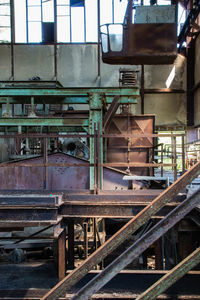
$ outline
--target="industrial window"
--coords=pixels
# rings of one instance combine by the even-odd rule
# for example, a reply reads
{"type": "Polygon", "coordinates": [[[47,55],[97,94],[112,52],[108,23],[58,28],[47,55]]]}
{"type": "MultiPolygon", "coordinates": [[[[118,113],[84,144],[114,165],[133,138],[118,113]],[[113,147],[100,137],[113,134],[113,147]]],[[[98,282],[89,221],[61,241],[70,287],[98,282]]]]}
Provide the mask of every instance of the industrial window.
{"type": "MultiPolygon", "coordinates": [[[[98,42],[98,1],[100,6],[100,24],[109,23],[122,23],[127,5],[127,0],[47,0],[13,0],[14,21],[13,32],[15,33],[13,41],[17,43],[51,43],[56,42],[61,43],[98,42]]],[[[0,42],[11,42],[11,28],[10,5],[10,0],[0,0],[1,7],[5,7],[1,10],[4,15],[0,17],[0,42]]]]}
{"type": "MultiPolygon", "coordinates": [[[[123,23],[127,5],[127,0],[44,0],[0,0],[0,42],[8,42],[14,41],[17,43],[52,43],[56,42],[61,43],[71,43],[98,42],[98,23],[101,25],[108,23],[123,23]],[[98,2],[100,7],[100,18],[98,22],[98,2]],[[11,17],[11,11],[14,11],[14,18],[11,17]],[[11,30],[11,26],[13,29],[13,36],[11,30]],[[12,10],[10,6],[13,2],[12,10]]],[[[170,4],[170,0],[157,0],[158,3],[170,4]]],[[[144,5],[148,5],[153,0],[143,0],[144,5]]],[[[133,1],[136,6],[141,4],[141,0],[133,1]]]]}
{"type": "Polygon", "coordinates": [[[11,41],[11,20],[10,5],[10,1],[8,0],[0,0],[0,42],[4,42],[6,43],[11,41]]]}

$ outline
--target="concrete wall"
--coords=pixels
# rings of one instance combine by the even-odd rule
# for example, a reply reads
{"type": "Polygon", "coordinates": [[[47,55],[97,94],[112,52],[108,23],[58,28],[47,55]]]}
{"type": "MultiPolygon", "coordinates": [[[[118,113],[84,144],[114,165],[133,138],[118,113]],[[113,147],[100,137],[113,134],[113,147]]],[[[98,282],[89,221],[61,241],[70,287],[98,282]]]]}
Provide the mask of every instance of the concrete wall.
{"type": "MultiPolygon", "coordinates": [[[[131,68],[140,71],[140,66],[116,66],[100,63],[101,74],[98,78],[98,53],[97,44],[64,44],[58,45],[57,54],[57,79],[64,87],[90,87],[99,86],[106,87],[119,86],[119,67],[125,67],[131,68]]],[[[33,77],[37,76],[44,80],[53,80],[55,75],[54,58],[54,46],[50,45],[25,45],[14,45],[14,80],[29,80],[33,77]]],[[[145,113],[152,114],[156,114],[156,125],[186,125],[186,103],[184,94],[157,94],[155,95],[145,95],[145,113]]],[[[182,56],[178,56],[174,65],[158,66],[145,66],[145,88],[166,88],[166,82],[171,73],[172,82],[169,87],[176,89],[185,89],[185,60],[182,56]]],[[[11,76],[11,55],[10,46],[0,45],[0,80],[9,80],[11,76]]],[[[130,110],[134,113],[141,113],[141,101],[139,99],[138,104],[133,106],[130,110]]]]}
{"type": "Polygon", "coordinates": [[[11,76],[11,49],[9,45],[0,45],[0,80],[9,80],[11,76]]]}
{"type": "MultiPolygon", "coordinates": [[[[196,85],[199,81],[200,83],[200,36],[198,36],[196,41],[195,48],[195,83],[196,85]]],[[[195,92],[194,99],[194,103],[195,107],[194,114],[194,118],[195,126],[200,126],[200,89],[199,89],[195,92]]]]}
{"type": "MultiPolygon", "coordinates": [[[[146,114],[156,114],[156,125],[182,125],[186,124],[186,98],[185,94],[145,94],[145,101],[144,110],[146,114]]],[[[163,65],[145,66],[144,70],[145,72],[145,88],[148,89],[166,88],[186,90],[186,62],[184,57],[179,54],[173,65],[163,65]]]]}

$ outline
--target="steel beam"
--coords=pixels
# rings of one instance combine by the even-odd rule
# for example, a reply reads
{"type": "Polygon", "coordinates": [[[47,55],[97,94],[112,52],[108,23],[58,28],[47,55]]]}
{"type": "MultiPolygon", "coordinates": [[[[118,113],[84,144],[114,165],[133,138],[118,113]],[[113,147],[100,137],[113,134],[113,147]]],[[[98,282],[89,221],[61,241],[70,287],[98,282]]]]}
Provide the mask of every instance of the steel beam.
{"type": "Polygon", "coordinates": [[[149,288],[146,291],[136,298],[136,300],[153,300],[163,292],[166,290],[182,277],[189,271],[199,263],[200,263],[200,247],[199,247],[192,253],[176,266],[165,275],[159,280],[149,288]]]}
{"type": "Polygon", "coordinates": [[[119,106],[119,101],[120,97],[119,96],[115,96],[109,108],[104,117],[103,123],[104,129],[109,125],[111,121],[119,106]]]}
{"type": "MultiPolygon", "coordinates": [[[[81,104],[88,104],[88,97],[84,96],[84,97],[79,96],[56,98],[58,97],[52,97],[48,96],[50,97],[35,97],[34,101],[36,105],[37,104],[59,104],[76,104],[74,105],[81,104]]],[[[137,104],[137,96],[120,96],[119,104],[137,104]]],[[[14,98],[14,97],[9,99],[9,103],[12,104],[30,104],[30,99],[27,99],[27,97],[18,97],[14,98]]],[[[107,104],[111,104],[114,96],[106,96],[105,100],[107,104]]],[[[0,104],[6,104],[6,98],[0,96],[0,104]]]]}
{"type": "MultiPolygon", "coordinates": [[[[53,133],[58,133],[65,132],[63,133],[70,132],[77,132],[79,133],[84,132],[88,132],[88,126],[62,126],[62,127],[60,126],[58,130],[57,126],[50,127],[52,126],[48,126],[50,132],[53,133]]],[[[14,133],[18,132],[18,127],[13,125],[6,128],[8,134],[9,133],[14,133]]],[[[32,126],[28,128],[30,134],[38,133],[38,128],[39,130],[40,126],[36,126],[32,127],[32,126]]],[[[26,134],[26,129],[24,126],[22,129],[22,134],[26,134]]],[[[1,126],[0,127],[0,132],[3,132],[5,128],[6,127],[1,126]]],[[[46,131],[47,134],[47,128],[45,127],[43,127],[43,135],[46,131]]],[[[10,137],[7,138],[11,138],[11,135],[10,137]]],[[[24,138],[26,138],[25,136],[24,138]]]]}
{"type": "Polygon", "coordinates": [[[103,88],[96,87],[92,88],[41,88],[0,88],[0,97],[8,97],[35,96],[43,96],[54,97],[52,96],[60,97],[75,96],[88,97],[88,94],[93,93],[105,94],[107,96],[114,96],[118,95],[123,96],[129,96],[140,97],[139,90],[139,88],[135,87],[129,88],[131,87],[109,87],[103,88]]]}
{"type": "Polygon", "coordinates": [[[58,216],[57,212],[57,208],[51,207],[38,207],[38,204],[37,206],[33,206],[25,207],[16,206],[12,207],[0,206],[0,220],[1,224],[4,223],[8,223],[13,220],[18,221],[24,222],[41,221],[56,221],[58,216]]]}
{"type": "Polygon", "coordinates": [[[53,126],[88,126],[88,120],[86,119],[78,119],[60,118],[54,118],[56,117],[48,118],[49,117],[43,118],[40,117],[36,118],[0,118],[0,126],[53,126]]]}
{"type": "Polygon", "coordinates": [[[157,212],[167,203],[171,201],[178,193],[184,189],[189,182],[190,182],[200,174],[200,161],[184,174],[174,183],[162,193],[151,202],[151,204],[144,208],[138,215],[133,218],[114,235],[108,240],[100,247],[79,267],[75,269],[72,273],[67,276],[59,283],[48,292],[41,300],[56,300],[68,290],[76,283],[88,273],[93,267],[99,263],[108,255],[113,251],[127,239],[138,229],[150,219],[157,212]]]}
{"type": "MultiPolygon", "coordinates": [[[[190,197],[186,199],[177,207],[162,220],[155,225],[145,234],[140,238],[131,246],[119,256],[98,275],[88,283],[75,294],[70,300],[87,300],[89,299],[117,274],[135,259],[158,239],[190,212],[199,203],[200,197],[200,189],[190,197]]],[[[144,298],[147,299],[153,299],[151,298],[144,298]]]]}
{"type": "MultiPolygon", "coordinates": [[[[117,202],[113,203],[104,202],[98,203],[98,201],[91,203],[89,201],[85,203],[67,203],[63,204],[60,210],[60,214],[65,218],[77,218],[75,217],[84,218],[96,217],[109,218],[131,218],[141,212],[149,203],[130,203],[132,202],[126,203],[127,202],[121,203],[117,202]]],[[[157,217],[155,218],[166,216],[172,209],[178,205],[178,203],[170,203],[160,210],[156,215],[151,217],[157,217]]]]}

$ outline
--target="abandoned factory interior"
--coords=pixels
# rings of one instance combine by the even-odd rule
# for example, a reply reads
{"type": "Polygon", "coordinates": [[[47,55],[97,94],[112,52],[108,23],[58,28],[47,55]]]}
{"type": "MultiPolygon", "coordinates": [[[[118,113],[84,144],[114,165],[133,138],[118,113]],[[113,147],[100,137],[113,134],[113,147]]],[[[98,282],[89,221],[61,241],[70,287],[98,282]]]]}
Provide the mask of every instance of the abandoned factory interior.
{"type": "Polygon", "coordinates": [[[180,300],[200,300],[200,0],[0,0],[0,300],[87,300],[91,299],[180,300]]]}

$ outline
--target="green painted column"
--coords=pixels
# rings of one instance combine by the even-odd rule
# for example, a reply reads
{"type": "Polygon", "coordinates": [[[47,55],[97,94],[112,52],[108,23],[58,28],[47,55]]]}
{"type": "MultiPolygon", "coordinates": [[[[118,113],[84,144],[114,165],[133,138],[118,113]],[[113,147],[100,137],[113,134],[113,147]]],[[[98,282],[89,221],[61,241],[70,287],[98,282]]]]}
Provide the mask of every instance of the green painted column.
{"type": "MultiPolygon", "coordinates": [[[[89,107],[90,111],[89,118],[89,134],[94,134],[94,129],[95,123],[98,129],[98,125],[100,129],[100,135],[102,132],[102,93],[90,93],[89,96],[89,107]]],[[[95,180],[96,178],[96,187],[97,185],[97,175],[94,179],[94,167],[90,167],[90,188],[92,191],[95,187],[95,180]]],[[[94,142],[94,138],[90,138],[90,163],[94,164],[94,157],[95,151],[94,146],[95,148],[94,142]]],[[[103,163],[103,152],[102,139],[99,139],[99,148],[98,146],[99,154],[99,164],[103,163]]],[[[103,167],[99,167],[99,188],[102,189],[103,173],[103,167]]]]}

